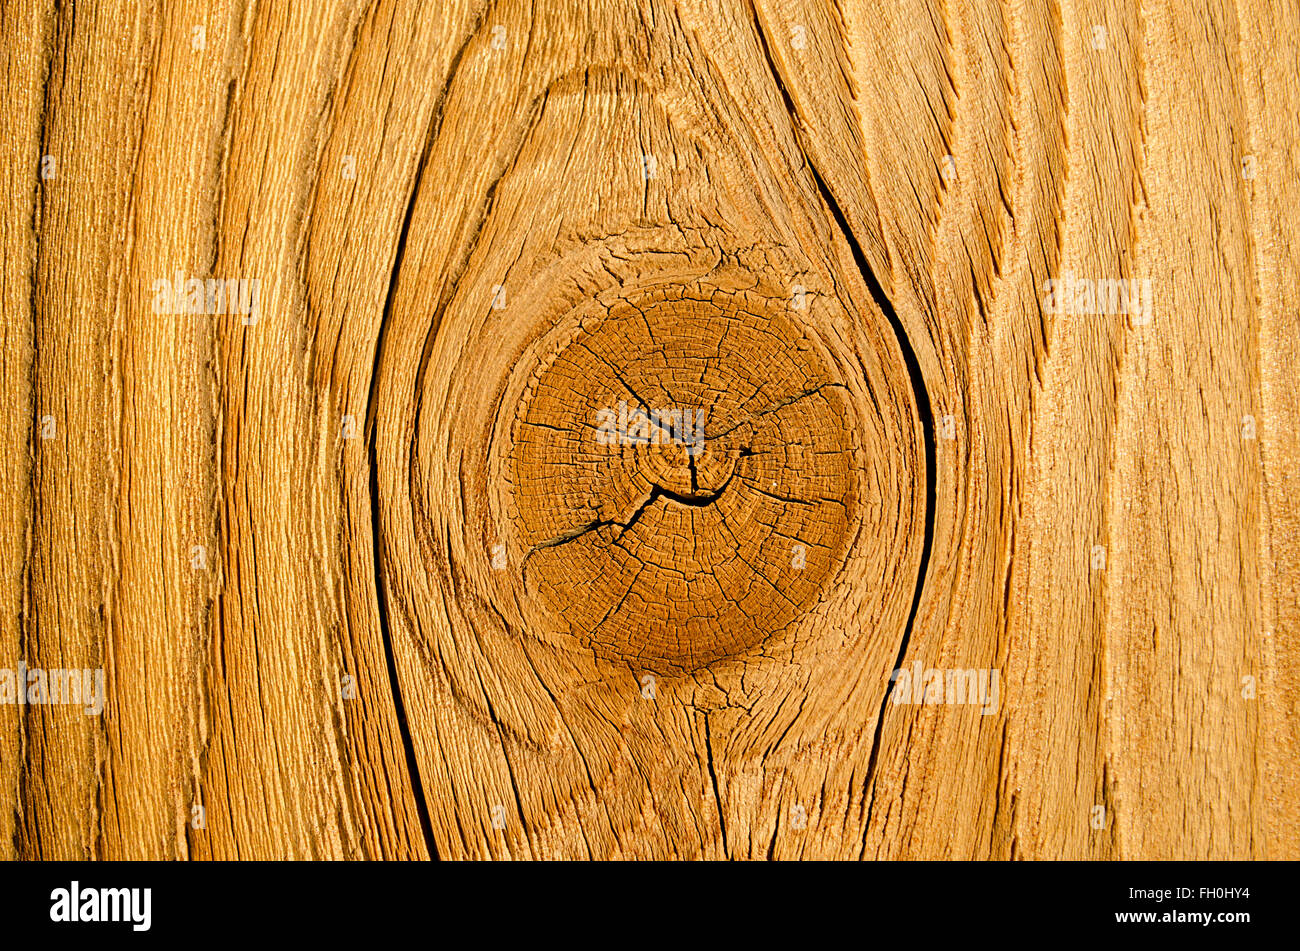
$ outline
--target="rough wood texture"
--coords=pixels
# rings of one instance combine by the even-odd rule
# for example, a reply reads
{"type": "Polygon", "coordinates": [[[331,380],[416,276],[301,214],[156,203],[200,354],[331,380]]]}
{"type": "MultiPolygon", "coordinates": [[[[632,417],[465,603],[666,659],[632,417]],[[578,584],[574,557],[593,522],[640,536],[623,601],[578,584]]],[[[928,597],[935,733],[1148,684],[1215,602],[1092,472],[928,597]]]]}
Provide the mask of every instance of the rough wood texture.
{"type": "Polygon", "coordinates": [[[11,858],[496,857],[1189,858],[1300,857],[1300,201],[1300,10],[1292,0],[1187,3],[1005,0],[659,0],[97,4],[3,6],[3,332],[0,429],[0,667],[105,670],[103,713],[50,703],[0,704],[0,856],[11,858]],[[980,671],[1000,687],[981,703],[906,703],[894,671],[980,671]],[[254,281],[222,298],[187,281],[254,281]]]}

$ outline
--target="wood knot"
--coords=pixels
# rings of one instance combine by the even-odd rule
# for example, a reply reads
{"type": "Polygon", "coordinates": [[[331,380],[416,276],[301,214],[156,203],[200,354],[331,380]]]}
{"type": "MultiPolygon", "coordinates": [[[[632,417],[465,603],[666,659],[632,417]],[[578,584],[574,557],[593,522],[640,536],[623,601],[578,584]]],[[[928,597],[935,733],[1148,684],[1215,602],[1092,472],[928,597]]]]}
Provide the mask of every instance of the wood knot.
{"type": "Polygon", "coordinates": [[[753,649],[794,621],[814,602],[839,565],[856,518],[859,472],[855,409],[822,346],[791,316],[789,299],[693,283],[637,292],[582,323],[570,340],[534,370],[512,426],[509,461],[514,528],[525,550],[524,589],[569,638],[603,658],[658,670],[689,670],[753,649]]]}

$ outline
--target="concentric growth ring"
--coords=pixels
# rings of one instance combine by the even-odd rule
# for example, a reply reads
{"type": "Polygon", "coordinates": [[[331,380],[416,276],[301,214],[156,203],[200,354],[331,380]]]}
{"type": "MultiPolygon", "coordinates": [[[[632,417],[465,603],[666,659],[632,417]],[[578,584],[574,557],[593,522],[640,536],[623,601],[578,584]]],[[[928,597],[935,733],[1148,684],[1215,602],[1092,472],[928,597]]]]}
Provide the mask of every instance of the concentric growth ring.
{"type": "Polygon", "coordinates": [[[621,299],[583,328],[535,373],[513,425],[510,468],[517,534],[524,548],[526,592],[577,642],[604,657],[652,669],[691,669],[753,649],[807,610],[841,562],[854,520],[860,472],[854,449],[855,411],[821,346],[794,320],[789,299],[696,284],[658,287],[621,299]]]}

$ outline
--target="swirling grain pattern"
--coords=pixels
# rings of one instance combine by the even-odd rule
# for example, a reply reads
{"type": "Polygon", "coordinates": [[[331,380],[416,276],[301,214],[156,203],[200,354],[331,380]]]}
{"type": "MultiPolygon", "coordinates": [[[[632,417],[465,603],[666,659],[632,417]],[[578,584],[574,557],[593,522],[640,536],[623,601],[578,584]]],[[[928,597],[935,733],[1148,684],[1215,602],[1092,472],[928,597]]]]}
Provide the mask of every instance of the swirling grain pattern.
{"type": "Polygon", "coordinates": [[[1274,858],[1300,855],[1300,389],[1300,8],[1277,0],[897,0],[591,0],[14,2],[0,10],[4,74],[0,390],[0,858],[1274,858]]]}

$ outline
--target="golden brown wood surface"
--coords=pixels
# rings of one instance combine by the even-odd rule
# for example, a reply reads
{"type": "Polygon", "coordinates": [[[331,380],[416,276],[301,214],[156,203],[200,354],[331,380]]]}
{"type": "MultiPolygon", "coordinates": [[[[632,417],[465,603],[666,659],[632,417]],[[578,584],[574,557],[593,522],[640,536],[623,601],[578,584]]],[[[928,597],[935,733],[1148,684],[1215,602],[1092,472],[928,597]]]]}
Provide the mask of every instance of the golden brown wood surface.
{"type": "Polygon", "coordinates": [[[0,858],[1299,858],[1300,839],[1300,9],[1293,0],[808,0],[589,0],[12,3],[3,6],[3,347],[0,351],[0,858]],[[88,671],[78,703],[53,702],[58,670],[88,671]]]}

